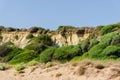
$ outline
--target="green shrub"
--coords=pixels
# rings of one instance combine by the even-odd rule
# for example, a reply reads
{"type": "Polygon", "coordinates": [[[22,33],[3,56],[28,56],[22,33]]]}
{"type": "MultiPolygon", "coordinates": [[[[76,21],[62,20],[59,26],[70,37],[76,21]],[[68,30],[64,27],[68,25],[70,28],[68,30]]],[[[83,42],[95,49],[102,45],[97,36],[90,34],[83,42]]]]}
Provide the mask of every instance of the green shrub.
{"type": "Polygon", "coordinates": [[[35,60],[33,60],[27,63],[28,66],[34,66],[38,64],[39,64],[39,62],[35,60]]]}
{"type": "Polygon", "coordinates": [[[89,50],[88,53],[88,57],[90,58],[94,58],[99,59],[100,57],[100,55],[102,52],[106,47],[106,45],[104,44],[98,44],[96,45],[89,50]]]}
{"type": "Polygon", "coordinates": [[[7,53],[8,55],[10,51],[12,51],[11,47],[5,45],[1,45],[0,48],[0,57],[3,57],[7,55],[7,53]]]}
{"type": "Polygon", "coordinates": [[[47,62],[46,65],[47,68],[52,66],[52,63],[51,62],[47,62]]]}
{"type": "Polygon", "coordinates": [[[14,37],[17,41],[19,39],[18,35],[15,35],[14,37]]]}
{"type": "Polygon", "coordinates": [[[55,47],[51,47],[47,49],[42,52],[38,58],[39,61],[42,62],[46,63],[47,62],[51,61],[53,57],[54,51],[57,49],[55,47]]]}
{"type": "Polygon", "coordinates": [[[16,31],[16,29],[11,27],[7,27],[9,28],[5,28],[7,29],[5,30],[9,32],[16,31]]]}
{"type": "Polygon", "coordinates": [[[34,27],[36,26],[32,27],[29,29],[30,34],[31,33],[37,33],[35,32],[42,33],[43,31],[47,31],[43,28],[41,27],[34,27]]]}
{"type": "Polygon", "coordinates": [[[37,27],[31,27],[29,30],[30,33],[35,33],[40,29],[37,27]]]}
{"type": "Polygon", "coordinates": [[[42,34],[42,35],[35,37],[32,39],[32,42],[41,43],[45,45],[50,46],[52,45],[52,41],[50,36],[45,34],[42,34]]]}
{"type": "Polygon", "coordinates": [[[48,48],[43,44],[42,44],[35,42],[37,43],[33,42],[35,43],[31,43],[26,46],[25,49],[32,50],[38,53],[41,53],[44,49],[48,48]]]}
{"type": "Polygon", "coordinates": [[[24,69],[25,68],[24,63],[21,63],[14,66],[14,67],[16,71],[20,71],[24,69]]]}
{"type": "Polygon", "coordinates": [[[95,39],[91,39],[90,42],[88,49],[88,50],[94,46],[95,45],[99,43],[100,42],[95,39]]]}
{"type": "Polygon", "coordinates": [[[102,36],[103,35],[114,31],[115,26],[111,25],[106,25],[108,26],[103,27],[100,32],[102,36]]]}
{"type": "Polygon", "coordinates": [[[120,46],[120,34],[115,36],[114,36],[111,42],[111,46],[112,45],[120,46]]]}
{"type": "Polygon", "coordinates": [[[30,39],[34,37],[33,34],[32,35],[31,33],[27,35],[26,38],[26,39],[30,39]]]}
{"type": "Polygon", "coordinates": [[[83,53],[88,51],[89,44],[90,44],[88,39],[81,41],[79,44],[82,50],[82,54],[83,53]]]}
{"type": "Polygon", "coordinates": [[[4,46],[9,46],[10,47],[14,45],[11,41],[9,41],[2,44],[4,46]]]}
{"type": "Polygon", "coordinates": [[[120,47],[114,46],[109,46],[105,48],[101,54],[99,54],[101,58],[106,59],[116,59],[120,57],[120,47]]]}
{"type": "Polygon", "coordinates": [[[10,54],[8,54],[4,57],[2,61],[4,62],[8,62],[9,61],[14,57],[22,52],[23,50],[19,48],[14,46],[15,47],[11,47],[12,50],[8,53],[10,54]]]}
{"type": "Polygon", "coordinates": [[[110,45],[112,40],[115,36],[119,35],[119,33],[117,32],[112,32],[110,33],[109,33],[101,37],[100,43],[107,45],[110,45]]]}
{"type": "Polygon", "coordinates": [[[30,61],[38,56],[38,54],[34,52],[29,50],[26,50],[21,53],[17,55],[13,58],[11,58],[13,59],[9,61],[9,64],[15,64],[22,63],[26,63],[30,61]]]}
{"type": "Polygon", "coordinates": [[[0,70],[5,70],[5,66],[2,64],[0,64],[0,70]]]}
{"type": "Polygon", "coordinates": [[[58,60],[63,61],[69,60],[76,56],[80,55],[81,50],[80,49],[78,46],[73,47],[75,46],[64,46],[62,47],[61,47],[55,50],[55,52],[53,56],[53,58],[58,60]]]}

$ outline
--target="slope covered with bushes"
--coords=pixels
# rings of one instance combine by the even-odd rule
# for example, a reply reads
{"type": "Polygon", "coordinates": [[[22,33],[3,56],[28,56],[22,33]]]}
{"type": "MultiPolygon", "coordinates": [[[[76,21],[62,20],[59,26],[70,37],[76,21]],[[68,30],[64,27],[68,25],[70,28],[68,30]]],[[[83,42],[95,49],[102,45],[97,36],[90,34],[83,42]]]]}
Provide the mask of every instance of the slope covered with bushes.
{"type": "MultiPolygon", "coordinates": [[[[46,33],[48,31],[43,28],[33,27],[28,30],[29,31],[29,35],[25,38],[30,40],[28,45],[22,49],[15,46],[14,45],[13,43],[9,42],[5,43],[1,45],[0,46],[0,61],[2,62],[6,62],[10,64],[27,63],[33,60],[37,61],[38,62],[46,63],[52,61],[69,61],[76,58],[76,57],[79,58],[83,59],[87,58],[92,59],[120,59],[120,23],[116,24],[114,24],[103,26],[97,26],[95,29],[87,39],[79,42],[77,45],[71,45],[59,47],[54,45],[54,43],[51,39],[51,36],[47,34],[46,33]],[[41,35],[35,36],[32,34],[37,32],[41,35]],[[45,34],[42,33],[44,33],[45,31],[45,34]]],[[[75,29],[75,27],[61,26],[60,26],[57,31],[62,31],[65,33],[66,30],[69,29],[75,29]]],[[[12,28],[7,28],[8,31],[12,31],[17,30],[12,28]]],[[[1,31],[6,30],[6,28],[2,27],[1,26],[1,31]]]]}

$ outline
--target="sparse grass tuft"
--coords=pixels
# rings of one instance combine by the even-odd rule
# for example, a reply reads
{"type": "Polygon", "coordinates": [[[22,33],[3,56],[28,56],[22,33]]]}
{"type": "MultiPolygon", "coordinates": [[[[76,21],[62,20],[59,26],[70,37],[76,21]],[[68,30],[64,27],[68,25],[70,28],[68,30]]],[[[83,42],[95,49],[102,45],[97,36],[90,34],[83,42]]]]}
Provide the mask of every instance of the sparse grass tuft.
{"type": "Polygon", "coordinates": [[[46,65],[47,68],[52,66],[52,62],[47,62],[46,65]]]}
{"type": "Polygon", "coordinates": [[[39,64],[39,62],[34,60],[31,61],[26,64],[29,66],[34,66],[38,64],[39,64]]]}
{"type": "Polygon", "coordinates": [[[26,66],[22,63],[18,64],[14,66],[16,71],[22,71],[25,67],[26,66]]]}
{"type": "Polygon", "coordinates": [[[5,70],[5,65],[1,64],[0,65],[0,70],[5,70]]]}

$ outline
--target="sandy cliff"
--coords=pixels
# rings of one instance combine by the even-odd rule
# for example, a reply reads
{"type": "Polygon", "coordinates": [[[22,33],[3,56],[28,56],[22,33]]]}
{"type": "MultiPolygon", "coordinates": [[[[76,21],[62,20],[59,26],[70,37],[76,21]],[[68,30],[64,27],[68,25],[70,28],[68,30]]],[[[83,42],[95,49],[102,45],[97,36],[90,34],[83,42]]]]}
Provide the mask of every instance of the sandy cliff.
{"type": "MultiPolygon", "coordinates": [[[[55,31],[51,33],[49,33],[47,34],[51,35],[51,39],[53,40],[54,44],[58,46],[69,45],[75,45],[81,41],[89,37],[90,33],[92,33],[94,30],[94,28],[77,28],[73,29],[69,29],[66,31],[55,31]]],[[[15,31],[13,32],[1,32],[1,35],[0,44],[7,42],[9,42],[9,41],[13,43],[17,46],[22,48],[26,46],[29,42],[29,39],[26,39],[26,36],[30,33],[27,31],[17,31],[19,32],[15,31]]],[[[37,33],[32,34],[35,36],[36,36],[39,34],[37,33]]]]}

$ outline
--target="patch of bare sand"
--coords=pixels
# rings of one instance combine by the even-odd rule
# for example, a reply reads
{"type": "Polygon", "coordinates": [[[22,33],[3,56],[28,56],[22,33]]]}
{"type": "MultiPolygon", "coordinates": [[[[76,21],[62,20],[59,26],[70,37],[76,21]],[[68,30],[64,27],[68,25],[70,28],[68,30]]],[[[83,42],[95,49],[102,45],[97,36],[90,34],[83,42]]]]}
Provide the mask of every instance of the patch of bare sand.
{"type": "Polygon", "coordinates": [[[71,63],[60,64],[47,68],[46,68],[40,65],[33,66],[31,67],[27,67],[24,69],[24,73],[18,73],[15,69],[11,68],[7,70],[3,71],[0,71],[0,80],[120,80],[120,63],[118,63],[110,64],[106,66],[107,65],[98,64],[88,61],[80,63],[75,62],[73,63],[71,63]]]}

